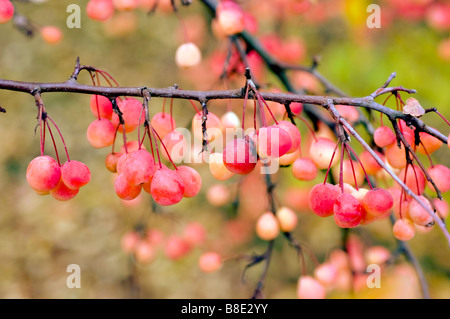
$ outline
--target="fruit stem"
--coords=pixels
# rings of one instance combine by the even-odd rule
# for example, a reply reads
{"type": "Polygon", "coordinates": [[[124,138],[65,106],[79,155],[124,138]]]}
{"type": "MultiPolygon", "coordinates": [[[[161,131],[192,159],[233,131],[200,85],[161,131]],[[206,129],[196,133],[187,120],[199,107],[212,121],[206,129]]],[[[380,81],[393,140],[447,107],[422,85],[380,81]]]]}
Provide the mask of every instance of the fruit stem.
{"type": "Polygon", "coordinates": [[[326,184],[327,179],[330,171],[331,169],[331,165],[333,161],[335,155],[338,147],[339,145],[339,140],[336,144],[335,148],[332,155],[329,165],[326,172],[323,184],[326,184]]]}
{"type": "MultiPolygon", "coordinates": [[[[366,179],[371,190],[373,189],[373,186],[365,169],[361,161],[354,150],[353,150],[351,146],[347,144],[348,149],[350,150],[355,157],[359,163],[364,173],[366,179]]],[[[355,180],[356,182],[356,177],[355,180]]]]}
{"type": "MultiPolygon", "coordinates": [[[[177,170],[178,170],[177,166],[176,166],[172,160],[172,159],[165,145],[159,135],[153,127],[151,127],[152,129],[153,134],[156,134],[156,136],[160,142],[160,143],[163,147],[165,151],[168,156],[169,160],[174,167],[176,171],[177,170]]],[[[159,153],[158,156],[159,158],[159,153]]]]}
{"type": "MultiPolygon", "coordinates": [[[[47,124],[47,126],[49,133],[51,137],[52,142],[54,147],[57,161],[59,166],[61,166],[60,160],[58,152],[55,141],[53,135],[53,134],[50,128],[50,125],[47,124]]],[[[45,118],[44,123],[44,124],[48,122],[47,121],[45,118]]]]}
{"type": "MultiPolygon", "coordinates": [[[[56,129],[60,137],[65,150],[66,155],[68,163],[69,161],[70,163],[70,159],[67,147],[62,134],[59,128],[50,116],[47,115],[47,119],[49,119],[52,123],[56,129]]],[[[49,124],[48,127],[50,134],[51,134],[50,128],[49,124]]],[[[55,146],[55,152],[56,150],[56,144],[55,146]]],[[[53,140],[53,136],[52,134],[52,138],[53,140]]]]}
{"type": "MultiPolygon", "coordinates": [[[[156,131],[154,129],[150,124],[149,126],[151,129],[151,131],[155,141],[155,145],[158,161],[160,168],[161,170],[162,168],[162,164],[159,152],[159,148],[157,143],[157,139],[155,135],[156,131]]],[[[150,136],[150,129],[148,129],[149,134],[150,136]]]]}
{"type": "Polygon", "coordinates": [[[317,138],[313,129],[309,123],[302,117],[298,115],[293,115],[295,116],[303,122],[307,127],[315,141],[317,142],[317,138]]]}

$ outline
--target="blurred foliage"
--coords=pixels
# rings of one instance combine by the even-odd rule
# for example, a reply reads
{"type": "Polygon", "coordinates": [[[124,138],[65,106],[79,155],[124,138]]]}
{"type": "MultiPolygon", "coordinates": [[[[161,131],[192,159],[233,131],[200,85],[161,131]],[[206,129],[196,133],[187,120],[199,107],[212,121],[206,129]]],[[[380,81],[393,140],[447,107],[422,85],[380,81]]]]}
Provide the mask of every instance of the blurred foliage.
{"type": "MultiPolygon", "coordinates": [[[[196,264],[202,250],[213,249],[229,256],[264,252],[266,244],[254,236],[253,219],[266,209],[265,188],[258,176],[250,176],[245,185],[238,214],[250,221],[243,229],[249,236],[240,244],[225,244],[231,240],[224,224],[233,210],[231,202],[222,207],[213,207],[206,199],[207,188],[214,183],[206,165],[193,164],[203,176],[203,190],[198,196],[171,207],[153,207],[149,196],[144,196],[133,206],[124,204],[114,193],[111,175],[104,167],[104,159],[110,149],[92,149],[84,135],[92,117],[89,108],[89,96],[63,93],[42,94],[47,109],[62,131],[72,158],[85,162],[91,168],[92,180],[72,201],[62,202],[35,194],[26,183],[25,174],[29,161],[39,154],[39,136],[35,135],[36,111],[33,98],[26,94],[0,90],[0,105],[8,111],[0,116],[0,133],[2,149],[0,155],[0,298],[245,298],[251,295],[261,270],[260,264],[248,270],[244,282],[240,282],[245,260],[228,259],[220,271],[212,274],[202,274],[196,264]],[[181,232],[189,221],[199,221],[207,231],[207,243],[180,260],[170,262],[161,251],[157,259],[149,265],[139,264],[121,249],[122,236],[138,224],[160,229],[167,234],[181,232]],[[78,264],[81,268],[81,289],[67,289],[68,264],[78,264]]],[[[190,7],[180,7],[179,14],[184,21],[204,22],[203,34],[199,39],[204,58],[203,66],[193,71],[178,70],[174,63],[175,50],[182,41],[179,19],[175,15],[157,11],[151,15],[139,10],[121,14],[123,19],[102,23],[88,19],[84,11],[87,1],[78,1],[82,9],[81,29],[65,28],[68,1],[50,1],[40,4],[17,3],[17,10],[39,25],[59,25],[65,34],[63,41],[55,45],[46,44],[38,35],[28,39],[10,23],[0,26],[0,78],[23,81],[48,82],[64,81],[71,75],[77,57],[85,64],[106,70],[123,86],[167,87],[176,84],[185,89],[225,89],[222,84],[211,83],[208,55],[217,50],[226,50],[226,41],[218,41],[209,29],[210,13],[196,0],[190,7]]],[[[282,38],[297,37],[304,43],[306,52],[299,62],[308,66],[313,56],[321,56],[319,71],[348,94],[354,96],[366,96],[381,86],[392,72],[398,72],[393,84],[416,89],[418,98],[424,107],[437,107],[446,116],[450,116],[449,63],[438,54],[438,45],[448,34],[432,29],[426,23],[395,16],[379,29],[368,29],[365,24],[367,1],[318,1],[313,3],[332,13],[324,20],[319,9],[291,15],[282,20],[263,11],[266,6],[257,1],[240,1],[260,22],[258,36],[277,31],[282,38]]],[[[299,213],[300,221],[294,235],[304,248],[305,270],[295,252],[283,238],[279,238],[264,286],[265,296],[269,298],[295,298],[297,281],[302,272],[313,273],[312,253],[321,263],[334,248],[340,248],[342,235],[332,219],[322,219],[310,214],[306,207],[299,213]]],[[[450,266],[449,249],[440,230],[435,227],[430,233],[417,235],[409,244],[424,268],[432,298],[450,298],[450,266]]],[[[331,293],[331,298],[420,298],[420,291],[410,268],[401,257],[402,268],[389,268],[383,275],[382,288],[355,293],[331,293]]],[[[361,237],[365,245],[382,245],[395,250],[390,222],[386,220],[352,230],[361,237]]],[[[276,177],[278,202],[295,201],[286,197],[292,189],[306,189],[322,178],[310,183],[299,183],[286,168],[276,177]]],[[[187,101],[174,101],[174,114],[178,126],[189,126],[194,111],[187,101]]],[[[450,130],[436,114],[427,114],[423,120],[447,134],[450,130]]],[[[436,162],[450,165],[447,146],[435,153],[436,162]]],[[[152,99],[151,112],[159,112],[163,99],[152,99]]],[[[218,116],[226,111],[225,104],[209,105],[218,116]]],[[[270,74],[263,82],[279,87],[276,77],[270,74]]],[[[389,1],[380,2],[382,14],[387,13],[389,1]]],[[[239,177],[233,177],[226,185],[234,189],[239,177]]],[[[90,80],[85,73],[78,80],[89,85],[90,80]]],[[[240,77],[232,85],[236,88],[244,83],[240,77]]],[[[240,101],[232,103],[239,111],[240,101]]],[[[273,7],[276,1],[266,1],[273,7]]],[[[46,149],[53,154],[49,143],[46,149]]]]}

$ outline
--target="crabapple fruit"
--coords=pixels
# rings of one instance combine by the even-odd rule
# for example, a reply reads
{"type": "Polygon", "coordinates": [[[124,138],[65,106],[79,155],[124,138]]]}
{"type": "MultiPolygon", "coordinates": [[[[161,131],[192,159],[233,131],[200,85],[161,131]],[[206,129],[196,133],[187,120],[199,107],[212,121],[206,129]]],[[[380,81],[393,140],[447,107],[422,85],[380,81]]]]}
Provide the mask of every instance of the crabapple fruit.
{"type": "Polygon", "coordinates": [[[380,216],[384,215],[389,212],[393,205],[393,197],[389,192],[384,189],[380,188],[376,188],[368,191],[365,195],[362,200],[362,204],[365,210],[368,214],[376,216],[380,216]]]}
{"type": "Polygon", "coordinates": [[[176,173],[180,176],[182,181],[184,185],[184,190],[183,197],[190,198],[196,196],[199,192],[201,188],[202,184],[202,180],[200,174],[193,168],[189,166],[178,166],[176,173]]]}
{"type": "Polygon", "coordinates": [[[14,7],[10,0],[1,0],[0,3],[0,24],[3,24],[8,22],[14,15],[14,7]]]}
{"type": "Polygon", "coordinates": [[[61,179],[57,185],[51,190],[50,189],[50,194],[56,199],[62,201],[64,201],[69,200],[73,198],[78,194],[79,190],[78,188],[76,189],[70,188],[64,183],[62,179],[61,179]]]}
{"type": "Polygon", "coordinates": [[[174,171],[164,167],[159,169],[154,173],[151,184],[151,194],[154,200],[159,204],[165,206],[172,205],[180,202],[183,197],[185,191],[185,187],[182,178],[174,171]]]}
{"type": "Polygon", "coordinates": [[[113,124],[108,119],[102,118],[98,120],[94,120],[88,127],[87,132],[87,138],[89,143],[95,148],[103,148],[112,145],[114,141],[115,135],[116,130],[113,124]]]}
{"type": "Polygon", "coordinates": [[[323,137],[319,137],[311,143],[309,151],[309,156],[319,169],[326,169],[330,166],[334,166],[338,162],[339,158],[338,152],[335,153],[336,143],[329,139],[323,137]],[[332,157],[333,161],[331,162],[332,157]]]}
{"type": "Polygon", "coordinates": [[[92,95],[91,98],[90,103],[90,107],[91,111],[96,117],[105,118],[111,120],[111,118],[113,114],[113,107],[111,102],[107,97],[100,95],[92,95]]]}
{"type": "Polygon", "coordinates": [[[374,142],[378,147],[382,148],[393,144],[396,142],[396,138],[395,134],[392,129],[386,126],[379,126],[374,132],[374,142]]]}
{"type": "Polygon", "coordinates": [[[317,175],[318,171],[316,166],[315,164],[311,159],[307,158],[298,158],[293,162],[292,167],[292,173],[295,178],[302,181],[310,181],[315,179],[317,175]]]}
{"type": "Polygon", "coordinates": [[[317,215],[321,217],[325,217],[333,215],[334,211],[334,204],[336,200],[341,194],[341,190],[336,186],[331,184],[326,183],[324,184],[318,184],[314,186],[311,190],[309,194],[309,205],[312,211],[317,215]]]}
{"type": "Polygon", "coordinates": [[[230,171],[234,173],[243,175],[248,174],[253,171],[256,165],[257,161],[257,157],[254,145],[252,141],[251,142],[248,136],[245,138],[237,138],[227,143],[225,148],[223,151],[223,161],[226,168],[230,171]]]}
{"type": "Polygon", "coordinates": [[[155,171],[155,164],[152,156],[147,150],[141,149],[128,154],[121,170],[121,173],[124,177],[127,182],[131,185],[137,185],[142,184],[148,182],[153,175],[155,171]]]}
{"type": "Polygon", "coordinates": [[[414,237],[415,233],[415,230],[413,222],[408,219],[397,219],[393,226],[393,231],[394,237],[398,239],[399,240],[406,241],[410,240],[414,237]]]}
{"type": "Polygon", "coordinates": [[[360,224],[363,214],[363,208],[359,201],[353,196],[347,193],[343,193],[337,197],[334,206],[334,214],[335,220],[337,225],[343,228],[350,228],[358,226],[360,224]]]}
{"type": "Polygon", "coordinates": [[[112,2],[112,0],[91,0],[87,3],[86,8],[86,13],[88,17],[94,20],[103,21],[105,21],[112,17],[114,13],[114,6],[112,2]]]}
{"type": "Polygon", "coordinates": [[[30,186],[35,190],[39,192],[47,192],[51,190],[57,186],[61,178],[61,172],[60,165],[56,161],[56,160],[49,156],[43,155],[35,158],[30,162],[27,168],[26,174],[26,178],[30,186]]]}
{"type": "Polygon", "coordinates": [[[295,212],[291,209],[287,207],[280,207],[276,212],[276,217],[278,221],[281,231],[285,232],[289,232],[293,231],[296,227],[298,222],[298,218],[295,212]]]}
{"type": "Polygon", "coordinates": [[[116,178],[114,184],[115,191],[119,198],[123,199],[124,200],[131,200],[137,198],[141,192],[143,186],[139,185],[132,185],[128,183],[124,175],[123,174],[119,174],[116,178]]]}
{"type": "Polygon", "coordinates": [[[55,44],[61,41],[63,37],[63,35],[62,31],[58,27],[52,26],[43,26],[40,30],[40,34],[44,41],[50,44],[55,44]]]}
{"type": "Polygon", "coordinates": [[[317,280],[310,276],[301,276],[298,281],[297,288],[297,297],[300,299],[325,299],[326,295],[326,290],[324,286],[317,280]]]}
{"type": "MultiPolygon", "coordinates": [[[[434,221],[433,218],[422,205],[420,205],[418,201],[414,200],[412,200],[409,205],[408,215],[412,222],[420,226],[425,226],[432,225],[434,221]]],[[[421,195],[419,198],[431,212],[433,210],[432,206],[428,199],[421,195]]]]}
{"type": "Polygon", "coordinates": [[[292,140],[288,132],[279,126],[273,125],[274,126],[262,127],[257,131],[257,151],[259,156],[265,158],[277,158],[287,153],[291,149],[292,145],[292,140]]]}
{"type": "Polygon", "coordinates": [[[198,263],[200,270],[206,273],[211,273],[216,271],[219,270],[222,265],[222,260],[221,256],[217,253],[215,252],[206,252],[201,255],[199,259],[198,263]]]}
{"type": "Polygon", "coordinates": [[[200,50],[195,44],[191,42],[186,43],[182,44],[177,48],[175,56],[175,62],[178,67],[183,68],[190,68],[199,64],[202,59],[202,55],[200,50]]]}
{"type": "Polygon", "coordinates": [[[234,175],[234,173],[228,170],[225,165],[223,161],[223,154],[221,153],[212,153],[209,157],[209,167],[211,175],[216,179],[222,181],[228,180],[230,178],[234,175]]]}
{"type": "Polygon", "coordinates": [[[258,218],[256,225],[256,233],[258,236],[260,238],[267,241],[273,240],[279,235],[280,231],[280,227],[278,222],[275,216],[272,212],[266,212],[258,218]]]}
{"type": "Polygon", "coordinates": [[[90,181],[91,175],[89,168],[83,163],[75,160],[71,160],[63,164],[61,168],[61,178],[66,186],[72,189],[78,189],[86,184],[90,181]]]}

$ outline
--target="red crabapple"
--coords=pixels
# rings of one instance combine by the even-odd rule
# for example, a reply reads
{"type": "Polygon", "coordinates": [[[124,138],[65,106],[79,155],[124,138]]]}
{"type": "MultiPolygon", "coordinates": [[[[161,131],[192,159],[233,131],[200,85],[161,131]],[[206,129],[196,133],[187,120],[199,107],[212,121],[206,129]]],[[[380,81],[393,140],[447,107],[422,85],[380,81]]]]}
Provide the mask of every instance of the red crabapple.
{"type": "Polygon", "coordinates": [[[301,142],[301,134],[299,130],[295,125],[290,122],[286,121],[277,121],[279,122],[275,126],[279,127],[286,131],[290,137],[291,141],[291,148],[285,153],[292,153],[296,151],[300,146],[301,142]]]}
{"type": "Polygon", "coordinates": [[[221,125],[223,129],[231,128],[232,129],[236,129],[240,127],[241,126],[241,122],[239,118],[234,111],[230,111],[226,113],[221,117],[221,125]]]}
{"type": "Polygon", "coordinates": [[[176,128],[176,124],[175,121],[171,115],[167,113],[161,112],[154,114],[151,120],[151,125],[157,132],[161,139],[163,139],[167,134],[171,132],[176,128]]]}
{"type": "Polygon", "coordinates": [[[123,251],[128,254],[134,252],[135,249],[137,245],[140,240],[139,234],[134,231],[129,231],[122,236],[121,244],[122,248],[123,251]]]}
{"type": "Polygon", "coordinates": [[[303,104],[299,102],[292,102],[290,105],[291,112],[296,115],[299,115],[303,110],[303,104]]]}
{"type": "Polygon", "coordinates": [[[71,160],[63,164],[61,168],[61,178],[66,186],[72,189],[77,189],[85,185],[90,181],[91,175],[89,168],[83,163],[75,160],[71,160]]]}
{"type": "Polygon", "coordinates": [[[65,184],[62,179],[61,179],[57,185],[51,191],[50,189],[50,193],[54,198],[58,200],[63,201],[69,200],[73,198],[78,194],[79,190],[80,189],[74,189],[70,188],[66,185],[65,184]]]}
{"type": "Polygon", "coordinates": [[[334,204],[336,200],[341,194],[341,190],[336,186],[331,184],[326,183],[324,184],[318,184],[314,186],[311,190],[309,194],[309,205],[312,211],[317,215],[321,217],[325,217],[333,215],[334,211],[334,204]]]}
{"type": "Polygon", "coordinates": [[[294,163],[296,159],[297,159],[300,157],[301,151],[299,147],[297,150],[291,153],[287,153],[280,157],[278,160],[280,166],[288,166],[294,163]]]}
{"type": "Polygon", "coordinates": [[[279,235],[280,231],[280,227],[278,222],[275,216],[272,212],[266,212],[258,218],[256,225],[256,233],[258,236],[260,238],[267,241],[273,240],[279,235]]]}
{"type": "Polygon", "coordinates": [[[230,171],[237,174],[248,174],[253,171],[255,167],[257,162],[257,158],[255,148],[253,142],[248,137],[244,138],[237,138],[232,141],[228,142],[223,152],[223,161],[226,168],[230,171]]]}
{"type": "Polygon", "coordinates": [[[113,0],[90,0],[87,4],[86,9],[86,13],[88,17],[94,20],[103,21],[104,21],[112,17],[114,13],[114,7],[112,1],[113,0]]]}
{"type": "Polygon", "coordinates": [[[117,172],[117,163],[119,159],[119,158],[124,154],[115,152],[116,153],[110,153],[106,156],[105,161],[105,165],[106,167],[109,171],[114,173],[117,172]]]}
{"type": "Polygon", "coordinates": [[[218,25],[220,29],[226,36],[230,36],[244,31],[245,27],[245,17],[242,10],[238,4],[232,1],[226,0],[219,3],[216,10],[216,17],[218,25]]]}
{"type": "Polygon", "coordinates": [[[166,135],[162,140],[162,144],[166,147],[162,152],[163,157],[167,160],[176,163],[181,163],[187,151],[187,145],[186,140],[183,134],[176,130],[174,130],[166,135]],[[167,151],[169,154],[168,156],[167,151]]]}
{"type": "Polygon", "coordinates": [[[209,187],[207,191],[206,196],[208,203],[214,206],[218,207],[223,206],[230,202],[231,198],[231,194],[230,191],[225,185],[221,184],[214,184],[209,187]]]}
{"type": "Polygon", "coordinates": [[[127,11],[135,9],[139,6],[140,0],[113,0],[114,7],[118,10],[123,11],[127,11]]]}
{"type": "Polygon", "coordinates": [[[413,238],[415,234],[415,230],[413,222],[408,219],[399,219],[394,223],[393,230],[394,237],[398,239],[398,240],[407,241],[413,238]]]}
{"type": "Polygon", "coordinates": [[[367,264],[376,264],[381,265],[387,262],[391,256],[391,252],[386,247],[382,246],[370,246],[365,252],[365,259],[367,264]]]}
{"type": "MultiPolygon", "coordinates": [[[[210,142],[222,136],[222,127],[221,120],[213,113],[208,111],[206,118],[206,141],[210,142]]],[[[196,113],[192,120],[192,131],[195,137],[202,141],[203,138],[203,129],[202,125],[203,119],[203,115],[201,111],[196,113]]]]}
{"type": "Polygon", "coordinates": [[[214,252],[207,252],[202,254],[199,258],[198,264],[201,271],[205,272],[206,273],[211,273],[216,271],[219,270],[222,265],[222,259],[220,255],[218,253],[214,252]]]}
{"type": "Polygon", "coordinates": [[[445,200],[441,200],[437,198],[436,198],[432,200],[432,203],[440,217],[444,220],[446,219],[449,213],[449,206],[448,202],[444,199],[445,200]]]}
{"type": "Polygon", "coordinates": [[[141,185],[132,185],[128,183],[124,175],[123,174],[119,174],[116,178],[114,184],[115,191],[119,198],[123,199],[124,200],[131,200],[137,198],[140,193],[141,193],[142,187],[141,185]]]}
{"type": "Polygon", "coordinates": [[[61,172],[60,165],[52,157],[44,155],[45,156],[39,156],[33,159],[29,164],[27,168],[26,175],[27,180],[30,186],[35,190],[39,192],[47,192],[51,190],[56,187],[60,180],[61,176],[61,172]]]}
{"type": "Polygon", "coordinates": [[[168,259],[175,260],[184,257],[191,249],[191,247],[188,242],[184,239],[177,235],[171,235],[167,240],[165,246],[165,252],[168,259]]]}
{"type": "Polygon", "coordinates": [[[140,149],[146,149],[145,146],[138,141],[136,140],[129,140],[131,141],[127,141],[127,143],[121,146],[120,151],[123,154],[127,153],[131,153],[140,149]]]}
{"type": "MultiPolygon", "coordinates": [[[[122,114],[123,119],[126,133],[131,132],[137,128],[140,125],[144,123],[145,119],[144,111],[142,103],[138,100],[134,98],[128,98],[118,102],[118,106],[122,114]]],[[[111,121],[116,128],[119,124],[119,116],[115,113],[113,113],[111,121]]],[[[118,132],[123,132],[123,126],[124,125],[120,124],[118,132]]]]}
{"type": "Polygon", "coordinates": [[[373,138],[376,145],[381,148],[394,144],[396,141],[396,136],[392,129],[386,126],[380,126],[375,130],[373,138]]]}
{"type": "Polygon", "coordinates": [[[386,147],[385,152],[386,159],[389,165],[397,169],[401,169],[405,167],[407,163],[406,160],[405,149],[403,144],[402,142],[399,149],[398,145],[395,143],[386,147]]]}
{"type": "Polygon", "coordinates": [[[287,153],[291,149],[292,145],[292,140],[288,133],[283,128],[273,125],[274,126],[262,127],[258,130],[257,137],[257,151],[259,156],[264,158],[279,157],[287,153]]]}
{"type": "Polygon", "coordinates": [[[116,130],[113,124],[108,119],[102,118],[103,119],[93,121],[89,126],[87,130],[87,138],[89,142],[93,147],[98,148],[103,148],[109,146],[113,144],[116,130]]]}
{"type": "Polygon", "coordinates": [[[201,62],[202,56],[201,52],[197,46],[193,42],[189,42],[180,45],[176,51],[175,58],[175,62],[178,67],[183,68],[189,68],[197,65],[201,62]]]}
{"type": "Polygon", "coordinates": [[[421,143],[417,146],[417,151],[422,154],[424,155],[429,154],[431,154],[440,148],[443,143],[442,141],[429,134],[425,132],[419,132],[419,135],[421,143]]]}
{"type": "Polygon", "coordinates": [[[325,299],[326,295],[326,290],[324,286],[317,280],[310,276],[301,276],[298,281],[297,288],[297,297],[300,299],[325,299]]]}
{"type": "MultiPolygon", "coordinates": [[[[372,175],[374,175],[381,170],[381,166],[380,166],[369,152],[365,150],[359,156],[360,161],[365,170],[367,174],[372,175]]],[[[384,157],[385,156],[380,153],[376,151],[375,152],[382,161],[384,157]]]]}
{"type": "Polygon", "coordinates": [[[190,198],[195,196],[199,193],[202,184],[202,180],[200,175],[194,168],[187,166],[178,166],[176,173],[180,176],[182,181],[184,185],[184,190],[183,197],[190,198]]]}
{"type": "Polygon", "coordinates": [[[40,34],[44,41],[50,44],[55,44],[61,41],[63,37],[63,35],[62,31],[58,27],[52,26],[45,26],[40,29],[40,34]]]}
{"type": "Polygon", "coordinates": [[[309,156],[319,169],[326,169],[330,166],[333,166],[338,162],[340,156],[337,152],[333,155],[336,147],[336,143],[329,139],[323,137],[319,137],[311,143],[309,151],[309,156]],[[333,161],[330,165],[330,163],[333,156],[333,161]]]}
{"type": "Polygon", "coordinates": [[[14,13],[14,7],[10,0],[1,0],[0,3],[0,24],[3,24],[8,22],[13,17],[14,13]]]}
{"type": "Polygon", "coordinates": [[[183,231],[183,236],[186,241],[193,247],[201,245],[205,242],[206,236],[206,231],[202,224],[201,224],[197,222],[189,222],[185,227],[183,231]]]}
{"type": "Polygon", "coordinates": [[[222,181],[228,180],[230,178],[234,175],[234,173],[228,170],[225,165],[223,161],[223,154],[221,153],[212,153],[209,157],[209,167],[211,175],[216,179],[222,181]]]}
{"type": "Polygon", "coordinates": [[[307,158],[297,158],[292,165],[292,173],[295,178],[302,181],[310,181],[315,179],[316,177],[318,172],[317,168],[315,164],[311,159],[307,158]]]}
{"type": "Polygon", "coordinates": [[[148,182],[153,175],[155,171],[155,164],[152,156],[147,150],[142,149],[129,153],[123,165],[121,172],[127,182],[131,185],[137,185],[142,184],[148,182]]]}
{"type": "MultiPolygon", "coordinates": [[[[450,190],[450,169],[446,166],[440,164],[436,164],[427,170],[431,178],[441,192],[444,193],[450,190]]],[[[428,187],[434,191],[434,187],[430,184],[432,183],[428,182],[428,187]]]]}
{"type": "Polygon", "coordinates": [[[333,264],[329,262],[326,262],[321,264],[314,269],[314,277],[322,284],[326,287],[327,287],[334,286],[332,285],[336,282],[338,275],[338,271],[337,267],[333,264]]]}
{"type": "MultiPolygon", "coordinates": [[[[434,221],[432,217],[419,203],[419,202],[413,199],[410,203],[409,206],[408,215],[412,222],[420,226],[427,226],[433,224],[434,221]]],[[[432,208],[431,204],[428,199],[421,195],[419,198],[425,205],[425,206],[429,208],[429,210],[433,211],[433,206],[432,208]]]]}
{"type": "Polygon", "coordinates": [[[335,220],[337,225],[343,228],[350,228],[358,226],[360,224],[363,214],[363,210],[362,206],[358,200],[353,196],[347,193],[343,193],[337,197],[334,206],[334,214],[335,220]]]}
{"type": "Polygon", "coordinates": [[[164,206],[176,204],[176,203],[180,202],[183,196],[185,189],[182,179],[176,172],[171,170],[167,168],[160,168],[154,173],[153,178],[151,184],[151,194],[154,200],[159,204],[164,206]]]}
{"type": "Polygon", "coordinates": [[[365,195],[362,201],[362,204],[366,212],[371,215],[380,216],[384,215],[389,212],[389,211],[393,206],[393,197],[389,192],[384,189],[380,188],[375,188],[368,191],[365,195]]]}
{"type": "Polygon", "coordinates": [[[110,120],[112,116],[113,112],[113,107],[111,102],[107,97],[100,95],[92,95],[91,98],[90,103],[90,107],[91,111],[96,117],[105,118],[110,120]]]}
{"type": "Polygon", "coordinates": [[[156,250],[148,241],[144,240],[140,240],[137,244],[134,250],[135,257],[137,262],[144,264],[150,263],[151,262],[155,259],[156,255],[156,250]]]}
{"type": "Polygon", "coordinates": [[[298,218],[295,212],[291,209],[287,207],[280,207],[276,212],[276,217],[278,221],[281,231],[285,232],[289,232],[293,231],[296,227],[298,222],[298,218]]]}

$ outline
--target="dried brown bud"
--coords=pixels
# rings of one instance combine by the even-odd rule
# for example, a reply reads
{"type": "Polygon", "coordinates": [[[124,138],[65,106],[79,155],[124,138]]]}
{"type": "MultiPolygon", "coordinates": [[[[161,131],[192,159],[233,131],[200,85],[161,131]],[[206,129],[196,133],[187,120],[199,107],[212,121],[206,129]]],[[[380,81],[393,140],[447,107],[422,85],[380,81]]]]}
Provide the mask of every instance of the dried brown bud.
{"type": "Polygon", "coordinates": [[[416,98],[410,98],[406,101],[406,105],[403,108],[403,113],[406,114],[416,117],[421,117],[424,113],[425,115],[425,111],[416,98]]]}

